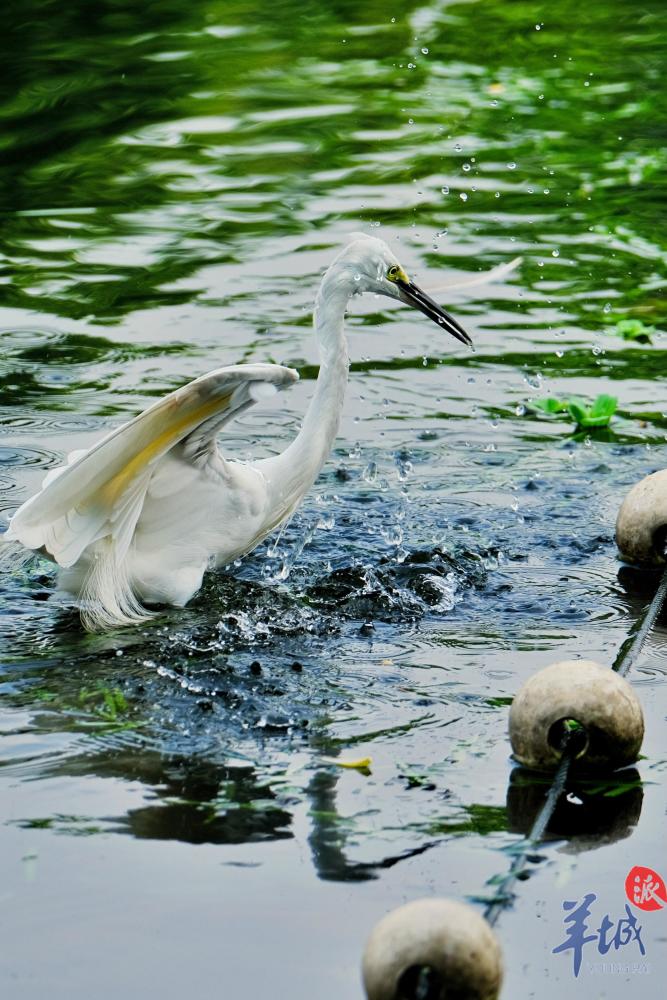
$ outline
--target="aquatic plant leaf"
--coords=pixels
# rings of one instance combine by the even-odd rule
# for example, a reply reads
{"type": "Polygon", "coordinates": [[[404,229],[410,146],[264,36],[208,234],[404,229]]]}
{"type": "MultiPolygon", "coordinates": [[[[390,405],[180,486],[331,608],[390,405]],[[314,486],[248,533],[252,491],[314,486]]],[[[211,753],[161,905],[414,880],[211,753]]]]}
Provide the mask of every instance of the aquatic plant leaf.
{"type": "Polygon", "coordinates": [[[587,414],[588,418],[598,419],[603,417],[610,418],[615,412],[617,408],[618,402],[617,398],[607,394],[600,394],[595,399],[587,414]]]}
{"type": "Polygon", "coordinates": [[[655,327],[646,325],[640,319],[624,319],[617,322],[615,332],[625,340],[641,343],[652,343],[651,336],[655,331],[655,327]]]}
{"type": "Polygon", "coordinates": [[[548,414],[555,414],[567,411],[568,406],[567,402],[556,398],[549,397],[544,399],[536,400],[529,404],[530,408],[542,411],[548,414]]]}
{"type": "Polygon", "coordinates": [[[587,407],[579,402],[570,401],[569,410],[579,427],[606,427],[609,423],[616,410],[618,401],[614,396],[602,394],[596,398],[591,406],[587,407]]]}
{"type": "Polygon", "coordinates": [[[567,403],[567,411],[578,426],[587,426],[586,422],[588,415],[588,411],[584,402],[575,398],[570,398],[567,403]]]}
{"type": "Polygon", "coordinates": [[[538,400],[528,404],[529,409],[543,412],[549,415],[559,415],[567,413],[574,422],[578,428],[601,427],[606,427],[617,408],[618,403],[617,398],[606,394],[599,394],[590,406],[580,397],[572,397],[562,400],[555,398],[549,398],[538,400]]]}

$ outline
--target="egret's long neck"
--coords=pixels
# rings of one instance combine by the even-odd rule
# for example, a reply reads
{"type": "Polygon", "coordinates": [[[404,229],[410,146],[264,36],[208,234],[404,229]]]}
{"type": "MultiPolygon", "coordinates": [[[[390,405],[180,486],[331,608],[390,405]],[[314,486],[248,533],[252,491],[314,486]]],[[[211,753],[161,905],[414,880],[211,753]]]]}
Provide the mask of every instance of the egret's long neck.
{"type": "Polygon", "coordinates": [[[314,392],[298,435],[289,447],[277,459],[275,471],[271,476],[272,492],[280,494],[274,498],[289,511],[297,504],[316,479],[329,454],[338,431],[347,382],[349,362],[344,327],[344,319],[347,303],[354,290],[353,278],[334,265],[324,276],[315,302],[314,323],[320,354],[320,369],[314,392]]]}
{"type": "Polygon", "coordinates": [[[314,314],[314,324],[320,355],[320,369],[313,396],[304,418],[302,427],[293,445],[301,451],[314,479],[329,455],[333,443],[338,432],[348,376],[349,361],[344,326],[345,311],[352,291],[348,283],[329,270],[322,282],[316,300],[314,314]]]}

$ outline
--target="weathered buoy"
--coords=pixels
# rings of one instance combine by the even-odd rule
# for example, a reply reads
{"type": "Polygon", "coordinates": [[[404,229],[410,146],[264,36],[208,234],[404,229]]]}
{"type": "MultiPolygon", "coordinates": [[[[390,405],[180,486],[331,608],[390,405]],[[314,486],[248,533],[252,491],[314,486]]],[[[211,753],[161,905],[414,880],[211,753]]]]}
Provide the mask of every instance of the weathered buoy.
{"type": "Polygon", "coordinates": [[[625,498],[619,510],[616,527],[616,540],[621,556],[630,563],[649,565],[660,565],[666,563],[665,546],[667,539],[667,470],[661,470],[644,478],[632,488],[625,498]]]}
{"type": "Polygon", "coordinates": [[[515,758],[526,767],[551,770],[558,766],[563,753],[562,742],[566,732],[576,731],[577,744],[575,748],[576,760],[587,767],[612,769],[635,762],[641,747],[644,731],[643,713],[638,698],[628,682],[612,670],[592,661],[575,660],[555,663],[536,673],[521,687],[512,704],[509,717],[509,735],[515,758]]]}
{"type": "Polygon", "coordinates": [[[478,912],[466,904],[446,899],[431,898],[413,901],[389,913],[373,929],[365,949],[362,966],[363,982],[368,1000],[411,1000],[425,995],[430,1000],[496,1000],[502,981],[502,957],[498,942],[490,926],[478,912]]]}

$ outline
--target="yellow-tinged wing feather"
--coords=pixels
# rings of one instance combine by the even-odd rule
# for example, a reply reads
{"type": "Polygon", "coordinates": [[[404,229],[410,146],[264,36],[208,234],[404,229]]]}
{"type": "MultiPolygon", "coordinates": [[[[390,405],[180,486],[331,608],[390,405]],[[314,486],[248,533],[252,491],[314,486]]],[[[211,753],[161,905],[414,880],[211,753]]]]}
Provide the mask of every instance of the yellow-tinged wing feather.
{"type": "MultiPolygon", "coordinates": [[[[280,366],[258,364],[233,366],[210,372],[163,398],[126,424],[116,429],[87,451],[77,452],[69,465],[48,477],[41,491],[27,501],[12,518],[4,539],[20,541],[26,548],[42,550],[62,566],[73,567],[89,545],[108,535],[117,544],[116,559],[122,559],[131,541],[152,473],[160,460],[176,445],[192,436],[195,445],[189,457],[192,461],[207,448],[215,448],[215,437],[222,426],[262,395],[257,389],[261,385],[276,391],[291,385],[299,376],[294,370],[280,366]]],[[[219,455],[219,468],[225,468],[219,455]]]]}

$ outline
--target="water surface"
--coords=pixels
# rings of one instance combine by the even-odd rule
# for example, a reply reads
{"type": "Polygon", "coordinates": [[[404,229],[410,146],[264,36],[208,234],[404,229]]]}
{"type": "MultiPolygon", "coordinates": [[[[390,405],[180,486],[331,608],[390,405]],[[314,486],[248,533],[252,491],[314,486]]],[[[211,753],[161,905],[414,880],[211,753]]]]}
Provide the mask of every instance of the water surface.
{"type": "MultiPolygon", "coordinates": [[[[89,637],[56,601],[48,565],[3,578],[0,740],[2,895],[0,978],[4,995],[22,1000],[137,995],[360,997],[358,966],[365,937],[387,908],[432,892],[482,902],[506,871],[544,789],[512,767],[506,736],[507,705],[525,677],[555,659],[584,655],[609,664],[646,599],[619,577],[612,525],[626,488],[664,463],[665,273],[665,116],[663,5],[479,0],[419,5],[215,2],[11,2],[6,5],[1,65],[1,230],[0,509],[5,518],[37,487],[47,469],[174,387],[220,364],[271,360],[299,367],[303,380],[275,405],[244,414],[225,434],[224,449],[235,456],[266,455],[285,447],[297,430],[318,370],[309,314],[319,276],[350,231],[382,235],[421,285],[454,283],[522,255],[520,267],[500,281],[440,295],[476,340],[474,354],[437,335],[425,319],[372,298],[354,305],[348,324],[352,365],[345,415],[334,453],[301,511],[283,533],[226,573],[213,576],[185,612],[170,611],[143,629],[89,637]],[[587,435],[530,411],[534,398],[617,395],[620,408],[609,430],[587,435]],[[625,342],[616,329],[627,318],[655,327],[651,343],[625,342]],[[326,762],[371,756],[370,775],[326,762]]],[[[619,794],[579,787],[497,928],[508,963],[504,996],[557,998],[565,988],[590,997],[660,996],[660,927],[645,920],[651,975],[572,975],[568,959],[550,953],[563,937],[561,900],[594,890],[608,910],[623,911],[622,881],[632,864],[665,865],[658,848],[665,815],[665,632],[660,628],[632,677],[648,716],[644,757],[619,794]]]]}

